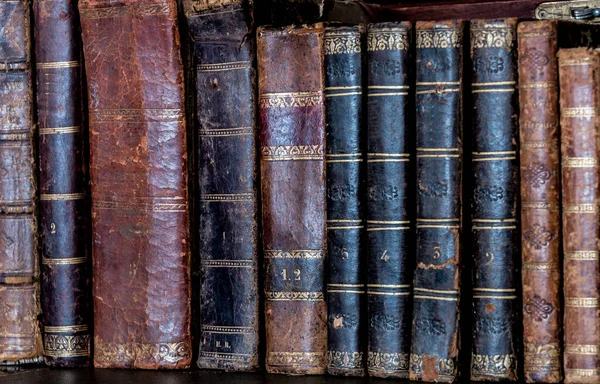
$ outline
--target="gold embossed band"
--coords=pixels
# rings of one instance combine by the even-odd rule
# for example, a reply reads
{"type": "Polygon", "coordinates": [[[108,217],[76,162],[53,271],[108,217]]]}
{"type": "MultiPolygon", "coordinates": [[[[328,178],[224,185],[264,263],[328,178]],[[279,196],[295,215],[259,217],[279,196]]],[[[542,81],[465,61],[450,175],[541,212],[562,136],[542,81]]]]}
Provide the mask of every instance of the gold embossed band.
{"type": "Polygon", "coordinates": [[[269,301],[324,301],[324,296],[323,292],[278,292],[266,291],[265,294],[265,299],[269,301]]]}
{"type": "Polygon", "coordinates": [[[227,128],[207,129],[203,129],[199,131],[199,137],[219,137],[242,136],[249,136],[253,134],[254,130],[253,126],[247,126],[245,127],[227,128]]]}
{"type": "Polygon", "coordinates": [[[206,325],[202,325],[200,330],[204,333],[221,334],[252,334],[256,333],[255,327],[239,326],[228,326],[206,325]]]}
{"type": "Polygon", "coordinates": [[[599,252],[594,250],[592,251],[565,251],[564,256],[565,260],[583,261],[588,260],[599,260],[599,252]]]}
{"type": "Polygon", "coordinates": [[[289,146],[265,146],[261,148],[262,160],[265,161],[281,161],[304,160],[311,160],[324,161],[324,150],[323,145],[291,145],[289,146]]]}
{"type": "Polygon", "coordinates": [[[43,201],[61,201],[80,200],[85,198],[85,193],[71,193],[69,194],[41,194],[40,196],[40,200],[43,201]]]}
{"type": "Polygon", "coordinates": [[[417,29],[416,34],[416,47],[420,49],[425,48],[458,48],[462,47],[462,31],[458,29],[450,28],[440,25],[432,29],[417,29]]]}
{"type": "Polygon", "coordinates": [[[598,308],[598,304],[599,302],[598,298],[592,298],[570,297],[565,297],[565,306],[571,307],[590,308],[598,308]]]}
{"type": "Polygon", "coordinates": [[[596,111],[595,107],[574,107],[572,108],[561,108],[561,117],[568,118],[585,118],[592,117],[596,116],[596,111]]]}
{"type": "Polygon", "coordinates": [[[361,52],[361,37],[359,33],[343,33],[327,32],[324,37],[323,43],[325,55],[344,54],[356,54],[361,52]]]}
{"type": "Polygon", "coordinates": [[[40,128],[39,131],[39,135],[65,134],[75,133],[79,133],[81,129],[80,126],[69,126],[71,127],[67,127],[45,128],[40,128]]]}
{"type": "Polygon", "coordinates": [[[122,17],[128,15],[150,16],[165,15],[170,13],[171,9],[170,5],[148,4],[131,4],[133,5],[113,6],[111,7],[95,8],[80,7],[79,11],[83,19],[96,19],[122,17]]]}
{"type": "Polygon", "coordinates": [[[201,261],[201,266],[207,268],[253,268],[256,266],[254,260],[228,260],[224,259],[220,260],[214,260],[216,259],[208,260],[205,259],[201,261]]]}
{"type": "Polygon", "coordinates": [[[591,378],[596,376],[600,376],[600,369],[573,369],[565,368],[565,373],[566,375],[571,377],[586,378],[591,378]]]}
{"type": "Polygon", "coordinates": [[[259,96],[259,108],[287,108],[308,107],[321,106],[323,103],[323,96],[322,92],[293,92],[289,93],[264,93],[259,96]]]}
{"type": "Polygon", "coordinates": [[[527,270],[555,270],[559,269],[559,267],[558,263],[523,263],[522,268],[522,269],[527,270]]]}
{"type": "Polygon", "coordinates": [[[124,210],[135,211],[158,212],[179,213],[183,213],[187,212],[187,202],[179,203],[146,202],[142,201],[116,201],[96,200],[92,199],[92,208],[98,210],[124,210]]]}
{"type": "Polygon", "coordinates": [[[534,89],[546,89],[555,88],[557,87],[557,83],[551,82],[533,82],[529,83],[523,83],[519,84],[518,88],[521,89],[525,90],[534,89]]]}
{"type": "Polygon", "coordinates": [[[245,69],[249,69],[253,66],[251,61],[238,61],[236,62],[230,62],[210,64],[197,64],[196,68],[198,72],[216,72],[236,70],[245,69]]]}
{"type": "Polygon", "coordinates": [[[321,367],[325,365],[326,357],[324,352],[269,352],[267,355],[267,360],[266,364],[269,366],[300,366],[304,367],[309,366],[316,366],[321,367]]]}
{"type": "Polygon", "coordinates": [[[511,49],[516,42],[516,38],[514,28],[500,25],[487,24],[480,28],[471,28],[471,48],[500,48],[511,49]]]}
{"type": "Polygon", "coordinates": [[[563,210],[564,213],[596,213],[598,212],[597,205],[595,204],[585,203],[583,204],[568,204],[564,205],[563,210]]]}
{"type": "Polygon", "coordinates": [[[253,356],[252,354],[236,353],[211,352],[208,351],[200,351],[200,357],[204,359],[214,359],[224,361],[237,361],[246,362],[250,360],[253,356]]]}
{"type": "Polygon", "coordinates": [[[86,324],[83,325],[79,325],[61,326],[44,326],[44,331],[50,333],[72,333],[88,331],[90,327],[86,324]]]}
{"type": "Polygon", "coordinates": [[[294,250],[290,251],[278,250],[264,250],[264,258],[277,259],[322,259],[324,256],[324,250],[294,250]]]}
{"type": "Polygon", "coordinates": [[[73,68],[81,66],[79,61],[66,61],[64,62],[40,62],[36,63],[36,68],[39,69],[52,69],[69,68],[73,68]]]}
{"type": "Polygon", "coordinates": [[[522,202],[521,206],[523,210],[524,209],[541,209],[554,210],[558,210],[560,206],[556,203],[540,202],[522,202]]]}
{"type": "Polygon", "coordinates": [[[221,202],[225,203],[226,202],[249,202],[254,201],[255,195],[252,193],[239,193],[237,194],[200,194],[200,201],[206,203],[221,202]]]}
{"type": "Polygon", "coordinates": [[[49,258],[43,257],[42,260],[42,264],[47,265],[70,265],[83,264],[87,262],[87,257],[65,258],[49,258]]]}
{"type": "Polygon", "coordinates": [[[90,334],[74,335],[59,335],[46,333],[44,336],[44,343],[43,347],[44,351],[44,355],[52,357],[75,357],[90,356],[90,334]]]}
{"type": "Polygon", "coordinates": [[[161,122],[180,121],[185,117],[182,109],[168,108],[146,108],[144,109],[90,109],[89,112],[90,123],[101,123],[108,122],[125,123],[161,122]]]}
{"type": "Polygon", "coordinates": [[[404,51],[408,50],[409,46],[408,31],[404,29],[381,28],[379,29],[370,30],[367,35],[367,50],[370,51],[396,50],[400,50],[404,51]]]}
{"type": "Polygon", "coordinates": [[[597,345],[587,345],[569,344],[565,344],[564,348],[564,352],[567,353],[571,354],[590,355],[596,355],[599,353],[599,349],[597,345]]]}
{"type": "Polygon", "coordinates": [[[143,361],[153,360],[157,362],[165,362],[174,364],[182,360],[190,359],[191,355],[191,345],[187,342],[167,342],[151,344],[145,343],[134,343],[136,342],[127,343],[105,342],[99,340],[95,342],[95,358],[97,362],[104,363],[121,363],[124,361],[132,361],[136,359],[143,361]]]}

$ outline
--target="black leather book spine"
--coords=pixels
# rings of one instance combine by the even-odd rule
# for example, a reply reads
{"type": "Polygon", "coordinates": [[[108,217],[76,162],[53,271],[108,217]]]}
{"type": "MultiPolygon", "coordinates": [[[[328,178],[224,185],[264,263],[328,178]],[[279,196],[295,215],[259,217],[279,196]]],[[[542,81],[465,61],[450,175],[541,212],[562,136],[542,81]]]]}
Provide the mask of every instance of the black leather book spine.
{"type": "Polygon", "coordinates": [[[518,117],[516,19],[499,20],[474,20],[471,24],[471,55],[473,64],[472,91],[473,119],[473,145],[472,168],[474,177],[472,199],[473,276],[473,339],[471,365],[471,380],[516,380],[520,307],[518,297],[519,288],[520,232],[518,226],[519,163],[517,159],[518,117]]]}
{"type": "Polygon", "coordinates": [[[200,368],[246,371],[256,370],[259,366],[258,351],[259,332],[258,307],[258,264],[256,114],[256,72],[254,68],[255,49],[251,5],[246,1],[224,1],[220,2],[186,1],[184,5],[189,28],[195,43],[198,153],[200,249],[201,269],[201,332],[198,364],[200,368]]]}
{"type": "Polygon", "coordinates": [[[364,186],[365,166],[363,161],[365,141],[363,118],[363,79],[364,25],[350,27],[334,26],[326,28],[324,39],[325,67],[326,135],[327,205],[328,277],[327,293],[328,305],[328,335],[327,372],[334,375],[361,376],[365,374],[365,329],[366,302],[363,243],[364,239],[364,186]]]}
{"type": "Polygon", "coordinates": [[[462,126],[462,109],[463,23],[458,21],[441,22],[418,22],[416,29],[416,112],[417,142],[417,217],[416,221],[417,259],[414,281],[414,298],[413,329],[410,362],[410,380],[451,382],[456,378],[458,370],[459,336],[459,309],[462,213],[461,206],[462,126]]]}
{"type": "Polygon", "coordinates": [[[410,151],[413,146],[410,133],[411,100],[410,77],[411,60],[410,45],[412,28],[410,22],[372,24],[368,25],[367,42],[368,85],[367,100],[367,126],[368,130],[367,149],[367,219],[368,275],[367,279],[368,317],[368,371],[370,376],[383,377],[408,378],[410,339],[411,290],[413,263],[414,220],[410,200],[412,184],[409,180],[411,163],[410,151]]]}

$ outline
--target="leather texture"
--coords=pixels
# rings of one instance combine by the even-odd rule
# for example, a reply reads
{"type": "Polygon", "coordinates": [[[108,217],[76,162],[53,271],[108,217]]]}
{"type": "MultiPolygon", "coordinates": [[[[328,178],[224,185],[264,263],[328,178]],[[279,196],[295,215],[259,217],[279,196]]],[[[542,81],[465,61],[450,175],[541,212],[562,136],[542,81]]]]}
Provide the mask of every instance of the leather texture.
{"type": "Polygon", "coordinates": [[[258,28],[257,35],[260,145],[261,155],[262,218],[264,259],[266,348],[266,370],[272,373],[301,374],[324,374],[326,367],[327,332],[327,308],[324,296],[324,286],[326,239],[325,137],[323,24],[293,26],[282,28],[258,28]]]}
{"type": "Polygon", "coordinates": [[[522,275],[524,380],[529,383],[556,383],[562,380],[562,356],[560,342],[560,334],[562,326],[560,296],[561,285],[560,258],[560,163],[558,96],[557,35],[558,25],[556,21],[519,22],[518,29],[518,51],[520,130],[521,241],[522,257],[522,275]]]}
{"type": "Polygon", "coordinates": [[[400,22],[392,23],[369,24],[367,34],[368,91],[367,100],[367,250],[368,263],[367,291],[369,320],[368,335],[368,365],[369,376],[383,377],[408,378],[410,344],[411,288],[412,284],[414,239],[414,218],[410,178],[414,157],[410,155],[414,146],[411,132],[411,70],[413,63],[410,52],[412,37],[412,24],[400,22]]]}
{"type": "Polygon", "coordinates": [[[459,337],[459,313],[461,258],[462,202],[461,188],[462,178],[462,155],[463,21],[442,21],[438,22],[417,22],[416,27],[416,88],[417,174],[416,265],[414,279],[414,307],[412,325],[413,330],[410,363],[410,380],[451,382],[456,379],[458,371],[459,337]]]}
{"type": "Polygon", "coordinates": [[[473,181],[471,200],[473,257],[473,339],[471,359],[471,380],[480,381],[517,380],[520,327],[520,271],[518,203],[519,197],[518,128],[517,55],[517,19],[498,20],[471,20],[472,97],[473,145],[472,161],[473,181]]]}
{"type": "Polygon", "coordinates": [[[327,224],[328,276],[327,282],[328,330],[327,371],[331,375],[361,376],[365,374],[366,309],[364,239],[365,232],[364,213],[365,209],[364,196],[365,174],[364,153],[366,144],[365,139],[363,77],[363,59],[365,52],[365,25],[351,26],[332,25],[326,28],[324,39],[325,65],[326,153],[327,195],[327,224]]]}
{"type": "Polygon", "coordinates": [[[600,233],[598,218],[598,208],[600,193],[598,168],[600,152],[600,144],[598,111],[600,106],[598,86],[600,82],[600,52],[583,48],[559,50],[558,56],[560,95],[561,152],[562,184],[564,301],[564,357],[565,383],[600,383],[600,359],[598,351],[600,340],[599,298],[600,294],[600,269],[598,245],[600,233]]]}
{"type": "Polygon", "coordinates": [[[0,2],[0,190],[0,365],[4,362],[11,364],[36,361],[42,354],[42,341],[38,317],[40,313],[39,292],[38,240],[37,235],[35,161],[33,144],[35,128],[33,124],[33,99],[31,66],[30,11],[31,4],[28,0],[0,2]]]}
{"type": "Polygon", "coordinates": [[[191,362],[189,224],[187,194],[187,165],[183,78],[177,18],[176,0],[141,0],[129,1],[91,0],[79,2],[87,80],[90,129],[90,160],[92,203],[94,328],[94,366],[101,368],[116,368],[169,369],[189,367],[191,362]]]}
{"type": "Polygon", "coordinates": [[[201,293],[201,329],[198,365],[203,368],[243,371],[255,370],[259,367],[258,350],[259,338],[258,245],[256,122],[256,71],[253,65],[255,53],[251,2],[229,2],[185,1],[184,6],[186,18],[195,44],[195,63],[197,116],[199,194],[200,206],[199,218],[200,226],[201,293]]]}
{"type": "Polygon", "coordinates": [[[73,0],[35,0],[33,4],[36,61],[38,141],[40,204],[40,232],[42,276],[42,306],[44,329],[44,358],[47,365],[57,367],[87,367],[90,362],[91,313],[90,302],[91,275],[87,233],[89,219],[84,168],[84,130],[82,114],[82,87],[81,44],[77,2],[73,0]]]}

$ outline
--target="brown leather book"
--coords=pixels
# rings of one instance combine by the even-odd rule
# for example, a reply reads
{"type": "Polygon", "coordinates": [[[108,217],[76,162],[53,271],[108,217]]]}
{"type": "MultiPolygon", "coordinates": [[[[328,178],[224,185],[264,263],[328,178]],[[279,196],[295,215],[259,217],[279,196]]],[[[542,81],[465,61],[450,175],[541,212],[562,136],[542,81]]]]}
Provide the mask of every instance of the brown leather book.
{"type": "Polygon", "coordinates": [[[564,262],[564,352],[565,383],[600,383],[600,357],[599,353],[600,337],[599,299],[600,295],[599,257],[598,244],[600,240],[600,224],[598,220],[600,189],[598,167],[600,163],[600,119],[597,114],[600,109],[600,52],[582,48],[558,50],[560,97],[560,115],[561,137],[563,236],[564,262]]]}
{"type": "Polygon", "coordinates": [[[562,369],[560,339],[561,324],[560,283],[561,274],[559,268],[560,246],[560,177],[559,156],[560,152],[558,106],[557,21],[533,21],[519,23],[518,34],[520,125],[521,225],[523,314],[524,373],[526,382],[532,383],[537,382],[555,383],[562,381],[562,369]]]}
{"type": "Polygon", "coordinates": [[[38,141],[40,200],[40,234],[42,270],[42,307],[44,327],[44,356],[47,365],[58,367],[75,367],[88,366],[90,361],[91,306],[89,305],[91,272],[88,254],[88,206],[85,192],[86,188],[83,141],[81,44],[76,0],[35,0],[33,4],[36,60],[38,141]]]}
{"type": "Polygon", "coordinates": [[[95,367],[158,369],[187,368],[191,364],[189,233],[185,115],[184,107],[183,74],[177,18],[177,4],[175,0],[142,0],[123,2],[107,0],[79,1],[82,28],[88,92],[90,135],[90,159],[92,206],[94,325],[94,363],[95,367]]]}
{"type": "Polygon", "coordinates": [[[327,331],[327,310],[324,298],[324,262],[326,247],[325,138],[323,25],[319,23],[311,26],[294,26],[282,28],[259,28],[257,32],[258,61],[259,115],[261,163],[262,211],[265,282],[266,338],[266,367],[268,372],[292,374],[324,374],[326,365],[327,331]]]}
{"type": "Polygon", "coordinates": [[[0,1],[0,363],[16,364],[38,361],[42,353],[42,341],[38,318],[40,312],[37,249],[37,229],[35,199],[36,188],[33,146],[34,129],[32,118],[33,100],[31,67],[30,12],[30,2],[26,0],[14,1],[0,1]]]}

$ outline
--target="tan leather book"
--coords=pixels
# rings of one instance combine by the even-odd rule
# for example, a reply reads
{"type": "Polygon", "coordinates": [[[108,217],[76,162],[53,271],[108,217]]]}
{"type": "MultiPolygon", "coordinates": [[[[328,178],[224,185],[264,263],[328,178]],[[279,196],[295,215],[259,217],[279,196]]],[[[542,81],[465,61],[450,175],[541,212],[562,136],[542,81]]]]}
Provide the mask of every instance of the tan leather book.
{"type": "Polygon", "coordinates": [[[600,360],[599,356],[600,334],[599,300],[600,294],[599,258],[600,224],[598,220],[600,189],[600,175],[598,171],[600,160],[600,119],[598,115],[600,108],[600,52],[581,48],[559,50],[558,55],[560,94],[560,104],[563,234],[564,264],[564,357],[565,383],[600,383],[600,360]]]}
{"type": "Polygon", "coordinates": [[[79,1],[82,26],[89,106],[93,255],[94,351],[95,367],[158,369],[187,368],[191,365],[189,232],[186,141],[183,75],[177,19],[177,4],[175,0],[139,0],[124,2],[105,0],[79,1]]]}

